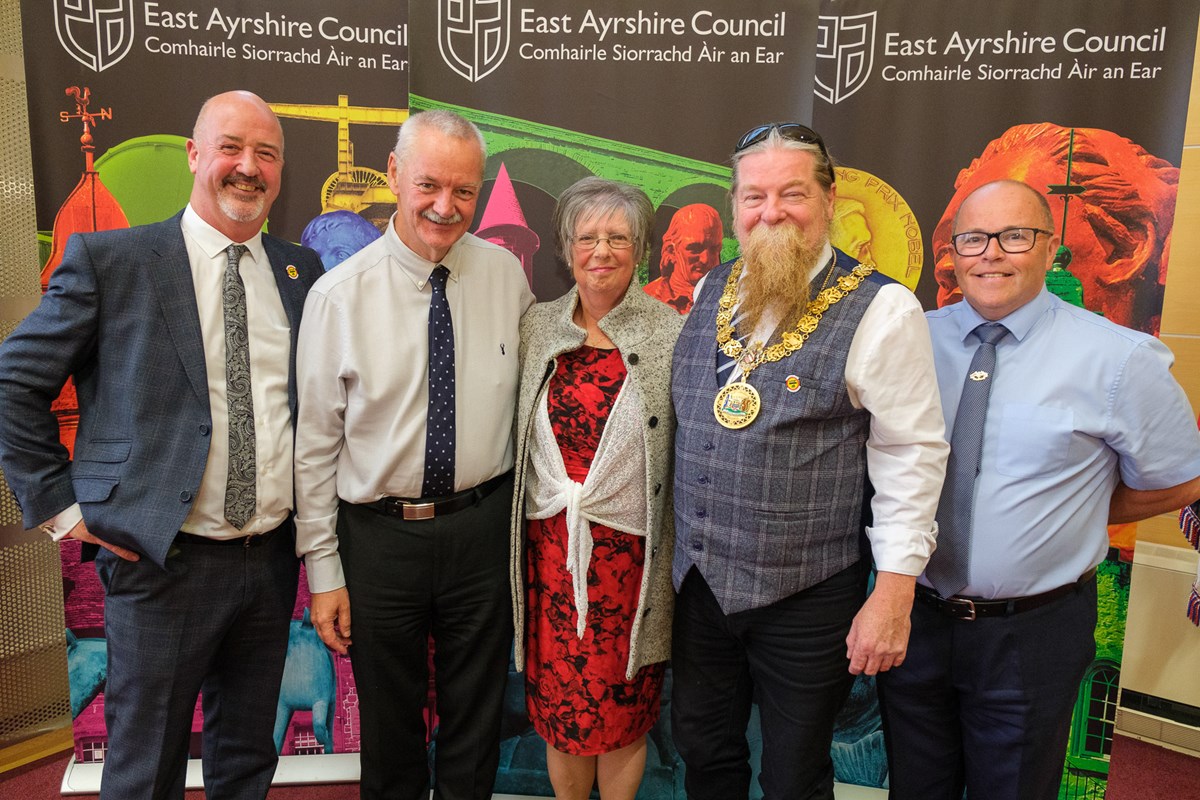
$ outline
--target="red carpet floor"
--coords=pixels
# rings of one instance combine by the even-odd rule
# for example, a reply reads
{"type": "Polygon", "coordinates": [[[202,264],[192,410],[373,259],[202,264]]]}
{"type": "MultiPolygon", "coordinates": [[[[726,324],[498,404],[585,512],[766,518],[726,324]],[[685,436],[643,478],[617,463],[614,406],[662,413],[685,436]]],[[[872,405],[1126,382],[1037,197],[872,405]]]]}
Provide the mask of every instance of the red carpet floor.
{"type": "Polygon", "coordinates": [[[1121,735],[1115,735],[1112,747],[1109,778],[1105,800],[1197,800],[1200,796],[1200,758],[1176,752],[1121,735]]]}

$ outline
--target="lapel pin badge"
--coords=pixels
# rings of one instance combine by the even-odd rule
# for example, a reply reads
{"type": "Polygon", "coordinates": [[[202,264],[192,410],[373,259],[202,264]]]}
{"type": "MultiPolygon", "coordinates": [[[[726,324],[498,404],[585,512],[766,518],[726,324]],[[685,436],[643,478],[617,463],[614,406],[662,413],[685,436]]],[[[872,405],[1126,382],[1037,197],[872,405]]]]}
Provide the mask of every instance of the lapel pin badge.
{"type": "Polygon", "coordinates": [[[290,279],[294,280],[298,278],[299,274],[297,268],[293,265],[289,264],[286,268],[286,273],[290,279]]]}
{"type": "Polygon", "coordinates": [[[795,375],[789,375],[785,380],[785,385],[789,392],[793,393],[799,390],[801,385],[799,377],[795,375]]]}

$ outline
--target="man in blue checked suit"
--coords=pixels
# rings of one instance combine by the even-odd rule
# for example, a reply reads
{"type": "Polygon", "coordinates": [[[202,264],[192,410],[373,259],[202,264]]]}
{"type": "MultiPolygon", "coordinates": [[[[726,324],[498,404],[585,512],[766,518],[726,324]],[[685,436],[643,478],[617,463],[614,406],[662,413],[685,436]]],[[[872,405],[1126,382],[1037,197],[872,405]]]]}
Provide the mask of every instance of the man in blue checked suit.
{"type": "Polygon", "coordinates": [[[292,440],[296,406],[294,350],[305,295],[322,270],[316,254],[260,232],[280,188],[284,146],[281,126],[264,101],[246,91],[212,97],[201,110],[186,149],[194,182],[189,204],[180,214],[159,224],[73,236],[40,304],[0,347],[0,462],[29,528],[41,526],[57,538],[71,536],[96,553],[96,569],[104,586],[108,668],[105,704],[109,743],[101,790],[104,799],[182,798],[193,706],[203,690],[205,787],[209,798],[264,798],[277,763],[272,730],[298,573],[292,522],[292,440]],[[68,376],[76,382],[81,416],[73,460],[61,445],[50,405],[68,376]]]}

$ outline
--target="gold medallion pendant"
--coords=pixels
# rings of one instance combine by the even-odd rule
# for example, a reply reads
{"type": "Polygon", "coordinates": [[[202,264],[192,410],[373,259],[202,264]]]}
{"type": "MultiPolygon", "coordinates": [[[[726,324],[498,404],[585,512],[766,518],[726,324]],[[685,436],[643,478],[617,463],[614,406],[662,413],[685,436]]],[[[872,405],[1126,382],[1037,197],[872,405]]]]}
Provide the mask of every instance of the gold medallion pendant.
{"type": "MultiPolygon", "coordinates": [[[[738,339],[733,324],[733,310],[737,305],[737,285],[745,262],[740,258],[733,264],[718,305],[720,310],[716,316],[716,344],[727,357],[737,360],[742,370],[742,380],[727,385],[718,391],[714,403],[714,413],[719,424],[729,429],[744,428],[753,422],[761,410],[761,399],[757,390],[747,382],[751,374],[760,364],[776,362],[800,349],[818,326],[823,314],[858,287],[875,270],[872,264],[857,264],[848,275],[841,275],[833,285],[829,285],[836,268],[836,258],[831,256],[822,288],[814,299],[809,302],[794,331],[782,332],[779,342],[764,348],[759,342],[746,348],[738,339]]],[[[800,383],[798,376],[788,376],[786,386],[790,392],[799,391],[800,383]]]]}
{"type": "Polygon", "coordinates": [[[743,381],[729,384],[719,390],[714,401],[714,413],[719,424],[730,429],[740,429],[752,423],[758,415],[761,408],[760,395],[754,387],[743,381]]]}

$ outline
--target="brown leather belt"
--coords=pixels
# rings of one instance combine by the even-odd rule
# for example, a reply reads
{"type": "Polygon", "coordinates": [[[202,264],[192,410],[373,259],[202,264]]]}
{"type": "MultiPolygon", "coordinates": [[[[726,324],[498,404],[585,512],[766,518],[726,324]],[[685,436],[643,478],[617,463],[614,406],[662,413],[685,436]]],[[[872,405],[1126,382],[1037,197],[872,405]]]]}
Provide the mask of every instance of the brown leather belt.
{"type": "Polygon", "coordinates": [[[468,490],[440,498],[424,498],[414,499],[395,497],[385,497],[373,502],[361,505],[383,515],[402,517],[406,520],[424,520],[455,513],[476,504],[489,495],[513,475],[510,470],[468,490]]]}
{"type": "Polygon", "coordinates": [[[1017,598],[1001,599],[987,599],[956,596],[949,598],[942,598],[932,589],[921,584],[916,585],[916,600],[954,618],[966,621],[987,617],[1002,617],[1017,614],[1043,606],[1077,591],[1095,579],[1096,569],[1092,568],[1086,572],[1075,582],[1035,595],[1017,598]]]}

